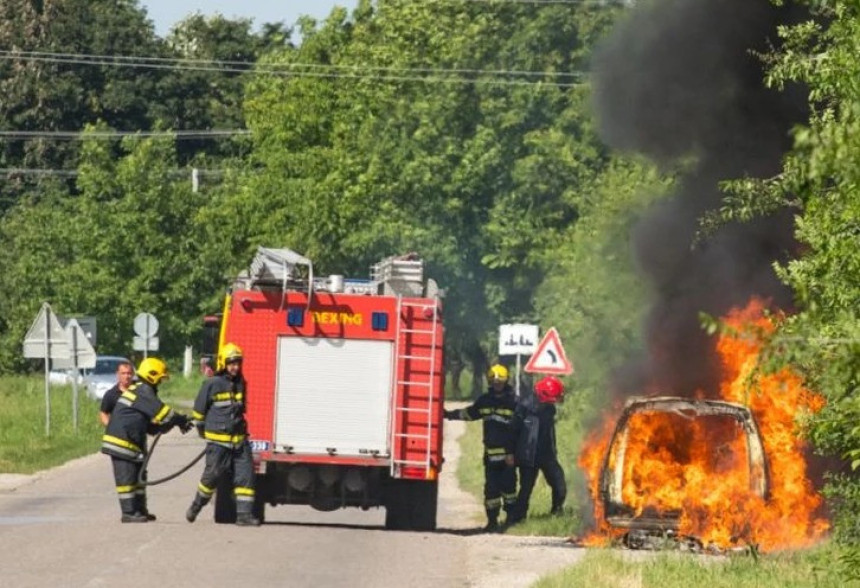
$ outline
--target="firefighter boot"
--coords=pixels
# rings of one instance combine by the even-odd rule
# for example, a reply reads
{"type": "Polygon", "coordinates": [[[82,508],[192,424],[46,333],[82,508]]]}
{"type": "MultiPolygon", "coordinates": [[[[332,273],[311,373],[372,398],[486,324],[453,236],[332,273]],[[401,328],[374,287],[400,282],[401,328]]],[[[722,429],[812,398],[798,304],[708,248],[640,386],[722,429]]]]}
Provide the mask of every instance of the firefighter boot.
{"type": "Polygon", "coordinates": [[[140,493],[135,495],[136,503],[136,511],[146,517],[148,521],[152,521],[156,520],[156,516],[148,511],[147,504],[147,498],[145,493],[140,493]]]}
{"type": "Polygon", "coordinates": [[[241,502],[237,504],[237,512],[236,525],[241,526],[258,526],[262,523],[258,518],[254,517],[251,510],[252,504],[248,502],[241,502]]]}
{"type": "Polygon", "coordinates": [[[189,523],[193,523],[196,519],[206,502],[205,503],[198,494],[194,499],[189,507],[186,512],[186,519],[189,523]]]}
{"type": "Polygon", "coordinates": [[[498,532],[500,528],[498,520],[500,509],[496,508],[494,509],[488,509],[486,510],[488,521],[487,525],[484,527],[484,531],[489,533],[493,533],[498,532]]]}
{"type": "Polygon", "coordinates": [[[121,520],[122,523],[132,523],[149,522],[146,516],[135,510],[136,504],[136,500],[133,496],[132,498],[126,498],[120,499],[120,505],[122,513],[121,520]]]}

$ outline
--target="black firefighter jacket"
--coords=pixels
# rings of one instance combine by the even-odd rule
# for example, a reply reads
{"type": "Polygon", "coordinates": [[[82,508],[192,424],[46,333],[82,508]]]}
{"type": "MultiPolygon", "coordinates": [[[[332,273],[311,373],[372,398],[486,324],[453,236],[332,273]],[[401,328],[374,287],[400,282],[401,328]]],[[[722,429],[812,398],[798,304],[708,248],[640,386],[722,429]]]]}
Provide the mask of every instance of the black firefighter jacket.
{"type": "Polygon", "coordinates": [[[531,467],[536,467],[548,460],[556,457],[556,447],[555,424],[556,407],[552,404],[542,403],[532,394],[523,398],[517,405],[513,422],[514,433],[516,437],[515,459],[518,466],[531,467]]]}
{"type": "Polygon", "coordinates": [[[135,382],[120,396],[112,412],[102,440],[102,453],[130,461],[143,461],[147,453],[147,434],[169,431],[174,426],[185,422],[186,417],[177,413],[168,405],[162,402],[158,397],[156,388],[145,382],[135,382]]]}
{"type": "Polygon", "coordinates": [[[247,427],[245,416],[246,384],[240,373],[234,380],[225,372],[220,372],[203,383],[195,401],[192,417],[198,427],[203,429],[203,437],[209,442],[228,447],[239,447],[246,439],[247,427]]]}
{"type": "Polygon", "coordinates": [[[507,386],[499,395],[492,388],[477,398],[473,404],[465,408],[447,413],[448,418],[470,421],[479,419],[483,420],[483,439],[486,459],[492,462],[504,460],[506,455],[512,455],[514,450],[515,438],[512,426],[516,401],[511,388],[507,386]]]}

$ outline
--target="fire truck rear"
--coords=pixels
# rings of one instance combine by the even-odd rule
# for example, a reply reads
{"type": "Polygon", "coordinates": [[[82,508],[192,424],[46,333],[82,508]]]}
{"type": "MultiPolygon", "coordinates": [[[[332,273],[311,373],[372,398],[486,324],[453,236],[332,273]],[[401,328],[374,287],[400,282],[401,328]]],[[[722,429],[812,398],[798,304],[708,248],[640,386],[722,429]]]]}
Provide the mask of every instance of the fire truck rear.
{"type": "MultiPolygon", "coordinates": [[[[435,281],[423,279],[423,262],[414,256],[386,259],[372,267],[370,279],[347,279],[342,276],[314,277],[312,261],[288,249],[259,249],[248,271],[239,276],[225,300],[218,343],[234,342],[244,350],[243,372],[248,383],[247,418],[256,471],[256,515],[263,518],[265,505],[302,504],[326,511],[344,507],[385,507],[387,529],[431,530],[435,528],[439,473],[442,465],[442,405],[444,389],[442,308],[435,281]]],[[[228,491],[216,494],[216,520],[227,521],[233,516],[228,491]]]]}

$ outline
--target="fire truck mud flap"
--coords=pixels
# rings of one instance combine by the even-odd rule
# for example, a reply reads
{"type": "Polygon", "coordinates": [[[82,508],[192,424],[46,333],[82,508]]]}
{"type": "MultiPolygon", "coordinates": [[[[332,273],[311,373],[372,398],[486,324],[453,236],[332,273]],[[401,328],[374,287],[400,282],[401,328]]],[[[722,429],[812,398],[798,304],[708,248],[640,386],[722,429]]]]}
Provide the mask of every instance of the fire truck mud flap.
{"type": "Polygon", "coordinates": [[[389,481],[385,493],[385,505],[386,511],[385,528],[391,530],[432,531],[436,529],[436,516],[438,500],[438,482],[398,479],[389,481]]]}

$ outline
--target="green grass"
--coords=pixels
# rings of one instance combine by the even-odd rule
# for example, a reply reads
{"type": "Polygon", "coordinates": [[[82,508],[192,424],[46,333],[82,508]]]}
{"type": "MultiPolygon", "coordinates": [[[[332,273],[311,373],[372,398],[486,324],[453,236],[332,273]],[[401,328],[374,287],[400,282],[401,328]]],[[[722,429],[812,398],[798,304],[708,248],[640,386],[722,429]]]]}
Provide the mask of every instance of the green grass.
{"type": "Polygon", "coordinates": [[[71,459],[95,452],[99,447],[103,429],[98,418],[98,403],[86,397],[81,389],[78,393],[78,427],[76,432],[73,425],[72,386],[50,386],[50,432],[46,435],[46,408],[44,376],[10,376],[0,378],[0,473],[20,473],[27,474],[61,464],[71,459]]]}
{"type": "Polygon", "coordinates": [[[586,553],[582,562],[541,580],[535,584],[536,588],[558,588],[570,586],[588,586],[592,588],[634,587],[639,588],[688,588],[692,586],[706,586],[710,588],[839,588],[858,585],[847,580],[844,574],[845,570],[837,563],[842,553],[840,549],[829,544],[810,550],[787,553],[767,554],[754,558],[748,555],[725,557],[702,556],[680,553],[622,552],[595,549],[586,553]]]}
{"type": "MultiPolygon", "coordinates": [[[[76,431],[73,425],[72,386],[50,385],[50,432],[46,435],[46,410],[44,377],[40,375],[0,377],[0,473],[15,473],[28,474],[59,465],[69,460],[99,451],[103,429],[98,418],[99,402],[89,398],[81,389],[78,393],[78,427],[76,431]]],[[[188,412],[202,380],[201,376],[193,376],[188,379],[174,376],[161,387],[160,395],[164,401],[184,412],[188,412]]]]}

